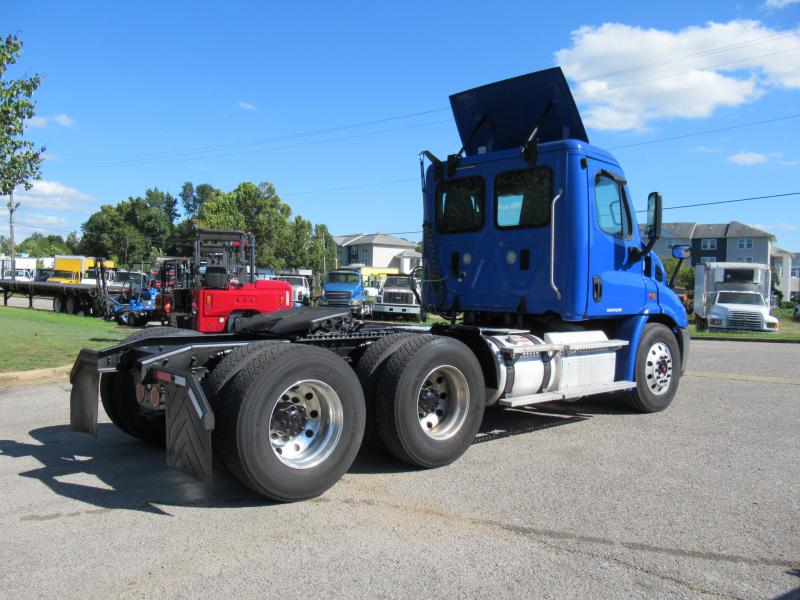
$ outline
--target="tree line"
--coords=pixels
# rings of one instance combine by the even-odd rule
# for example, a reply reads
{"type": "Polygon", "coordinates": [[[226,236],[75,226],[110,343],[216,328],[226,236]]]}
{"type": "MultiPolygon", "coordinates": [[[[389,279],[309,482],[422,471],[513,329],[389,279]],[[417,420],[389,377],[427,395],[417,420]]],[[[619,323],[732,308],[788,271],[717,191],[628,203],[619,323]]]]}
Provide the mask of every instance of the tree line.
{"type": "MultiPolygon", "coordinates": [[[[191,182],[185,182],[177,197],[156,187],[146,190],[143,196],[130,197],[115,205],[104,204],[83,223],[81,236],[71,232],[65,239],[60,236],[35,233],[18,245],[18,250],[34,256],[52,256],[56,254],[77,254],[115,259],[120,265],[132,266],[150,262],[157,256],[191,256],[196,232],[201,229],[219,229],[238,230],[253,233],[256,240],[256,265],[277,270],[291,268],[309,268],[317,272],[335,265],[337,254],[333,239],[325,224],[315,224],[299,215],[293,216],[291,207],[281,200],[272,184],[244,182],[228,193],[205,183],[196,186],[191,182]]],[[[0,238],[0,247],[7,241],[0,238]]]]}

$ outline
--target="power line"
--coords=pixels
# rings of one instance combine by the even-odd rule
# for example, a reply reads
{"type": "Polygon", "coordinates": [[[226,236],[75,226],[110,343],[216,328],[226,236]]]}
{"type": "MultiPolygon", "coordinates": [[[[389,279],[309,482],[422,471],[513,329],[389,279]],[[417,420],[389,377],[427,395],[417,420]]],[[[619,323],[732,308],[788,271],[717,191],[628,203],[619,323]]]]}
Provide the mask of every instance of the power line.
{"type": "MultiPolygon", "coordinates": [[[[88,157],[63,159],[67,161],[88,161],[97,160],[110,162],[102,164],[70,165],[53,166],[49,168],[83,168],[99,166],[144,166],[150,164],[159,164],[189,160],[188,156],[237,148],[273,143],[383,123],[446,111],[449,107],[441,107],[377,119],[367,121],[268,138],[261,138],[229,143],[168,150],[135,155],[88,157]],[[155,157],[168,157],[170,156],[186,156],[185,160],[156,161],[155,157]]],[[[578,83],[644,70],[683,61],[692,58],[716,54],[795,35],[797,28],[780,34],[714,48],[703,51],[608,72],[576,81],[578,83]]],[[[582,96],[609,90],[652,82],[661,79],[684,75],[686,72],[640,81],[627,83],[602,90],[580,93],[575,96],[582,96]]],[[[728,62],[718,65],[703,68],[698,70],[711,70],[736,63],[798,50],[794,48],[728,62]]],[[[266,151],[294,148],[314,144],[302,144],[262,150],[266,151]]],[[[238,153],[202,157],[212,159],[238,155],[238,153]]],[[[318,142],[329,143],[353,138],[346,137],[318,142]]]]}
{"type": "Polygon", "coordinates": [[[128,166],[143,166],[157,164],[159,165],[191,161],[198,159],[206,160],[253,154],[320,145],[390,133],[450,122],[450,118],[435,121],[353,135],[282,146],[214,155],[207,155],[199,157],[181,158],[166,160],[142,161],[130,161],[99,163],[88,163],[80,165],[56,165],[48,168],[57,169],[111,167],[128,166]]]}
{"type": "Polygon", "coordinates": [[[730,126],[699,131],[680,135],[654,139],[633,143],[611,147],[607,150],[615,150],[671,141],[713,133],[718,133],[743,128],[765,124],[793,119],[800,117],[800,113],[776,118],[751,122],[730,126]]]}

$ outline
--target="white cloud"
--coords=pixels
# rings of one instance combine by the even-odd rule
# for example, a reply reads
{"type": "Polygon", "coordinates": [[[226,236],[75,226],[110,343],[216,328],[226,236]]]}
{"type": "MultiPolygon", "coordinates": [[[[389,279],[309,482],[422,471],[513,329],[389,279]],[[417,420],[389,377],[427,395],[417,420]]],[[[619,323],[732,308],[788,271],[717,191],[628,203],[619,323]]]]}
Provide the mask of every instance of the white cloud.
{"type": "Polygon", "coordinates": [[[791,232],[797,230],[797,226],[794,224],[786,222],[780,222],[773,224],[752,224],[753,227],[771,232],[777,231],[784,232],[791,232]]]}
{"type": "Polygon", "coordinates": [[[56,210],[66,210],[85,209],[88,202],[93,201],[94,197],[79,190],[55,181],[40,180],[34,181],[31,190],[26,190],[22,187],[18,187],[14,194],[15,201],[19,201],[23,207],[32,207],[56,210]]]}
{"type": "Polygon", "coordinates": [[[60,113],[52,118],[52,121],[61,126],[70,128],[74,126],[75,122],[73,118],[70,117],[64,113],[60,113]]]}
{"type": "Polygon", "coordinates": [[[769,159],[768,155],[755,152],[740,151],[735,154],[728,157],[728,160],[740,166],[753,166],[753,165],[766,163],[769,159]]]}
{"type": "Polygon", "coordinates": [[[699,153],[717,153],[722,151],[722,148],[718,147],[709,147],[700,145],[702,146],[697,146],[689,149],[690,152],[699,153]]]}
{"type": "Polygon", "coordinates": [[[75,120],[64,113],[61,113],[52,117],[40,116],[35,116],[26,120],[25,125],[30,128],[33,127],[44,127],[50,123],[54,123],[63,127],[72,128],[75,124],[75,120]]]}
{"type": "Polygon", "coordinates": [[[796,30],[781,31],[767,27],[756,21],[733,20],[727,23],[713,23],[673,31],[649,29],[617,23],[606,23],[598,27],[584,26],[572,32],[572,47],[556,51],[555,59],[573,83],[576,99],[582,106],[587,125],[600,130],[642,130],[655,120],[669,118],[706,118],[722,107],[734,107],[753,102],[773,88],[800,89],[800,57],[796,51],[800,45],[800,33],[796,30]]]}
{"type": "Polygon", "coordinates": [[[250,103],[242,101],[241,100],[238,104],[239,108],[244,110],[248,110],[257,111],[258,109],[256,106],[250,103]]]}
{"type": "Polygon", "coordinates": [[[800,3],[800,0],[765,0],[764,8],[771,9],[775,9],[779,10],[784,8],[792,4],[800,3]]]}

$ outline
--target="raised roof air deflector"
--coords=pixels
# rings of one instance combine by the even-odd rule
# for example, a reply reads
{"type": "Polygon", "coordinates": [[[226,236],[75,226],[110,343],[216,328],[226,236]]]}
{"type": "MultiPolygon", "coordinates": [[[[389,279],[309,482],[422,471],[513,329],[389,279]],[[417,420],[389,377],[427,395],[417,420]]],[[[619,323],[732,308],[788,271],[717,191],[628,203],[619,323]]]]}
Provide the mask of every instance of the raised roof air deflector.
{"type": "Polygon", "coordinates": [[[484,148],[485,153],[523,146],[539,123],[538,138],[539,143],[568,139],[574,139],[588,142],[588,138],[575,102],[560,67],[556,67],[479,87],[450,96],[451,105],[464,149],[468,156],[478,154],[478,148],[484,148]],[[482,117],[485,121],[476,128],[482,117]]]}

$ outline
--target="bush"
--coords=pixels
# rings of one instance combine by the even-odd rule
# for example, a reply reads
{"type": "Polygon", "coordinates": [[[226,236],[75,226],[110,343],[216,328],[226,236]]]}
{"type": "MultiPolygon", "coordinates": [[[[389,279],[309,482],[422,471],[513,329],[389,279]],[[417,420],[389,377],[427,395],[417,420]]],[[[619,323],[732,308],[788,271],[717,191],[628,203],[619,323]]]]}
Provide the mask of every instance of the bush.
{"type": "Polygon", "coordinates": [[[780,303],[779,308],[793,310],[795,307],[797,303],[792,301],[783,301],[781,302],[780,303]]]}

